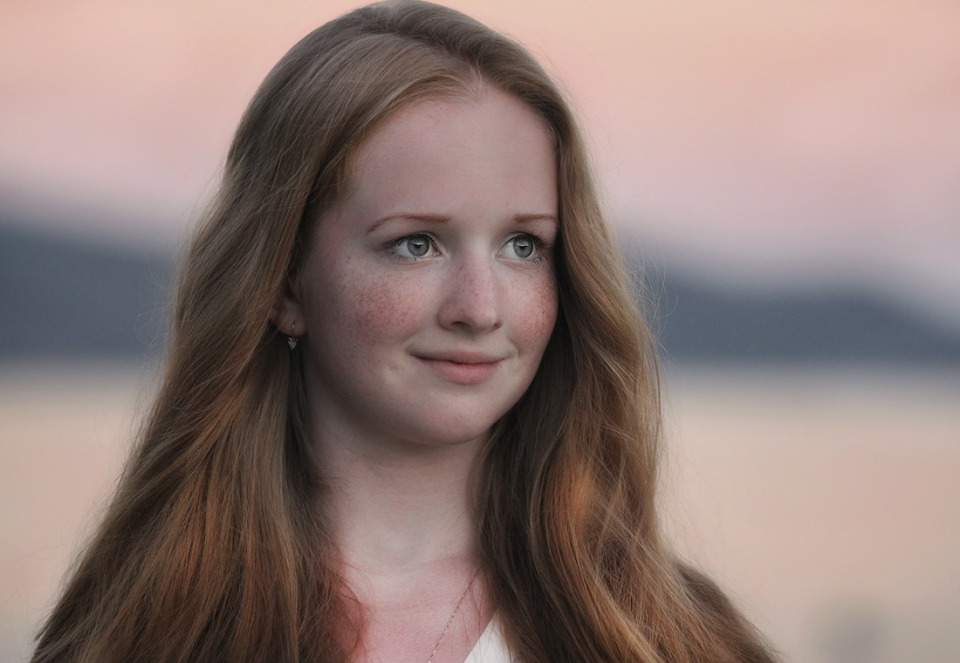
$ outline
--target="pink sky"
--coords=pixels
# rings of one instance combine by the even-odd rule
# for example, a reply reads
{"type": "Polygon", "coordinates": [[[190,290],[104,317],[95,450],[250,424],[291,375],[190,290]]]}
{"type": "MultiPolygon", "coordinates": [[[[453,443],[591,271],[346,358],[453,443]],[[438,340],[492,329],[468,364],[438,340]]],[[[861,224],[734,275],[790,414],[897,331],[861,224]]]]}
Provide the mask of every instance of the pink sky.
{"type": "MultiPolygon", "coordinates": [[[[960,4],[938,0],[810,0],[803,2],[681,0],[584,3],[567,0],[505,1],[460,0],[449,3],[510,33],[531,47],[572,95],[588,132],[613,219],[654,239],[661,251],[739,276],[817,276],[845,270],[914,296],[924,292],[937,301],[955,300],[960,288],[960,4]]],[[[290,0],[267,4],[250,0],[197,3],[175,0],[130,3],[117,0],[18,3],[0,2],[0,193],[62,209],[111,208],[145,220],[143,225],[118,227],[113,219],[82,218],[79,230],[166,242],[187,226],[210,187],[244,105],[267,70],[297,38],[355,3],[290,0]]]]}

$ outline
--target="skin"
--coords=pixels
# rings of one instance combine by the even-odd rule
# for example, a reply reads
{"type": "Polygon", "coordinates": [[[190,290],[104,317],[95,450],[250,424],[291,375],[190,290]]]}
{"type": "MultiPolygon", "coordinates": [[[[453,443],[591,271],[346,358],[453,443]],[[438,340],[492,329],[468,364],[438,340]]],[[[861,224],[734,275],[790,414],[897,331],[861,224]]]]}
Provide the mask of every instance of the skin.
{"type": "Polygon", "coordinates": [[[552,250],[558,234],[556,164],[552,142],[542,120],[521,101],[485,85],[465,98],[425,100],[408,106],[386,120],[359,149],[346,196],[318,220],[304,265],[280,299],[273,321],[281,331],[302,333],[301,348],[308,404],[308,431],[330,491],[323,501],[342,557],[344,582],[360,608],[364,625],[354,660],[426,661],[467,584],[468,594],[433,661],[462,661],[492,614],[481,577],[469,584],[478,567],[469,486],[472,468],[492,425],[516,403],[534,377],[557,318],[557,299],[552,250]]]}

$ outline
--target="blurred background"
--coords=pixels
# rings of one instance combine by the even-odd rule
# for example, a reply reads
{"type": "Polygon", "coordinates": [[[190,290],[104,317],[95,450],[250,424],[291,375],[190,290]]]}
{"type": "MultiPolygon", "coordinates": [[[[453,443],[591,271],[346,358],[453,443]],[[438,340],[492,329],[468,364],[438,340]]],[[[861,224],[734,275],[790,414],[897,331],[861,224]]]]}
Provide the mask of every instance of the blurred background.
{"type": "MultiPolygon", "coordinates": [[[[665,512],[683,554],[710,571],[791,662],[960,661],[960,319],[960,4],[942,0],[654,1],[458,0],[449,3],[526,43],[570,93],[587,133],[613,225],[626,256],[644,274],[664,352],[668,463],[664,478],[665,512]]],[[[77,548],[96,523],[145,408],[161,353],[177,253],[212,190],[233,129],[258,83],[286,49],[309,30],[355,5],[337,0],[209,1],[38,0],[30,2],[0,2],[0,661],[22,661],[77,548]]]]}

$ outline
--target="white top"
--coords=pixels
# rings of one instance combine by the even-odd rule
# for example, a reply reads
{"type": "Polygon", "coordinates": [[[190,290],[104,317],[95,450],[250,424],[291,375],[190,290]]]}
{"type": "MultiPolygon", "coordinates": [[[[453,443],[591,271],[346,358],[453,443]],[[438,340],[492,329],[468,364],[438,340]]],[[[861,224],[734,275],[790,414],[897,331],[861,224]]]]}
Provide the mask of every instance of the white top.
{"type": "Polygon", "coordinates": [[[504,639],[498,618],[495,614],[463,663],[520,663],[511,654],[504,639]]]}

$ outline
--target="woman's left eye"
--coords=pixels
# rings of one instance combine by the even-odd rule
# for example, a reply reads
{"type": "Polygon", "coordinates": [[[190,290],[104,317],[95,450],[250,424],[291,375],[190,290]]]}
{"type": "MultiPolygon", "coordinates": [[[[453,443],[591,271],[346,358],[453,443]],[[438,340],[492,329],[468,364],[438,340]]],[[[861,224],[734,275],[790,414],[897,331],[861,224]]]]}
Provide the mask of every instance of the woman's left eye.
{"type": "Polygon", "coordinates": [[[508,240],[501,251],[501,254],[509,258],[524,260],[530,260],[536,258],[542,249],[542,243],[536,236],[528,234],[521,234],[513,237],[508,240]]]}

